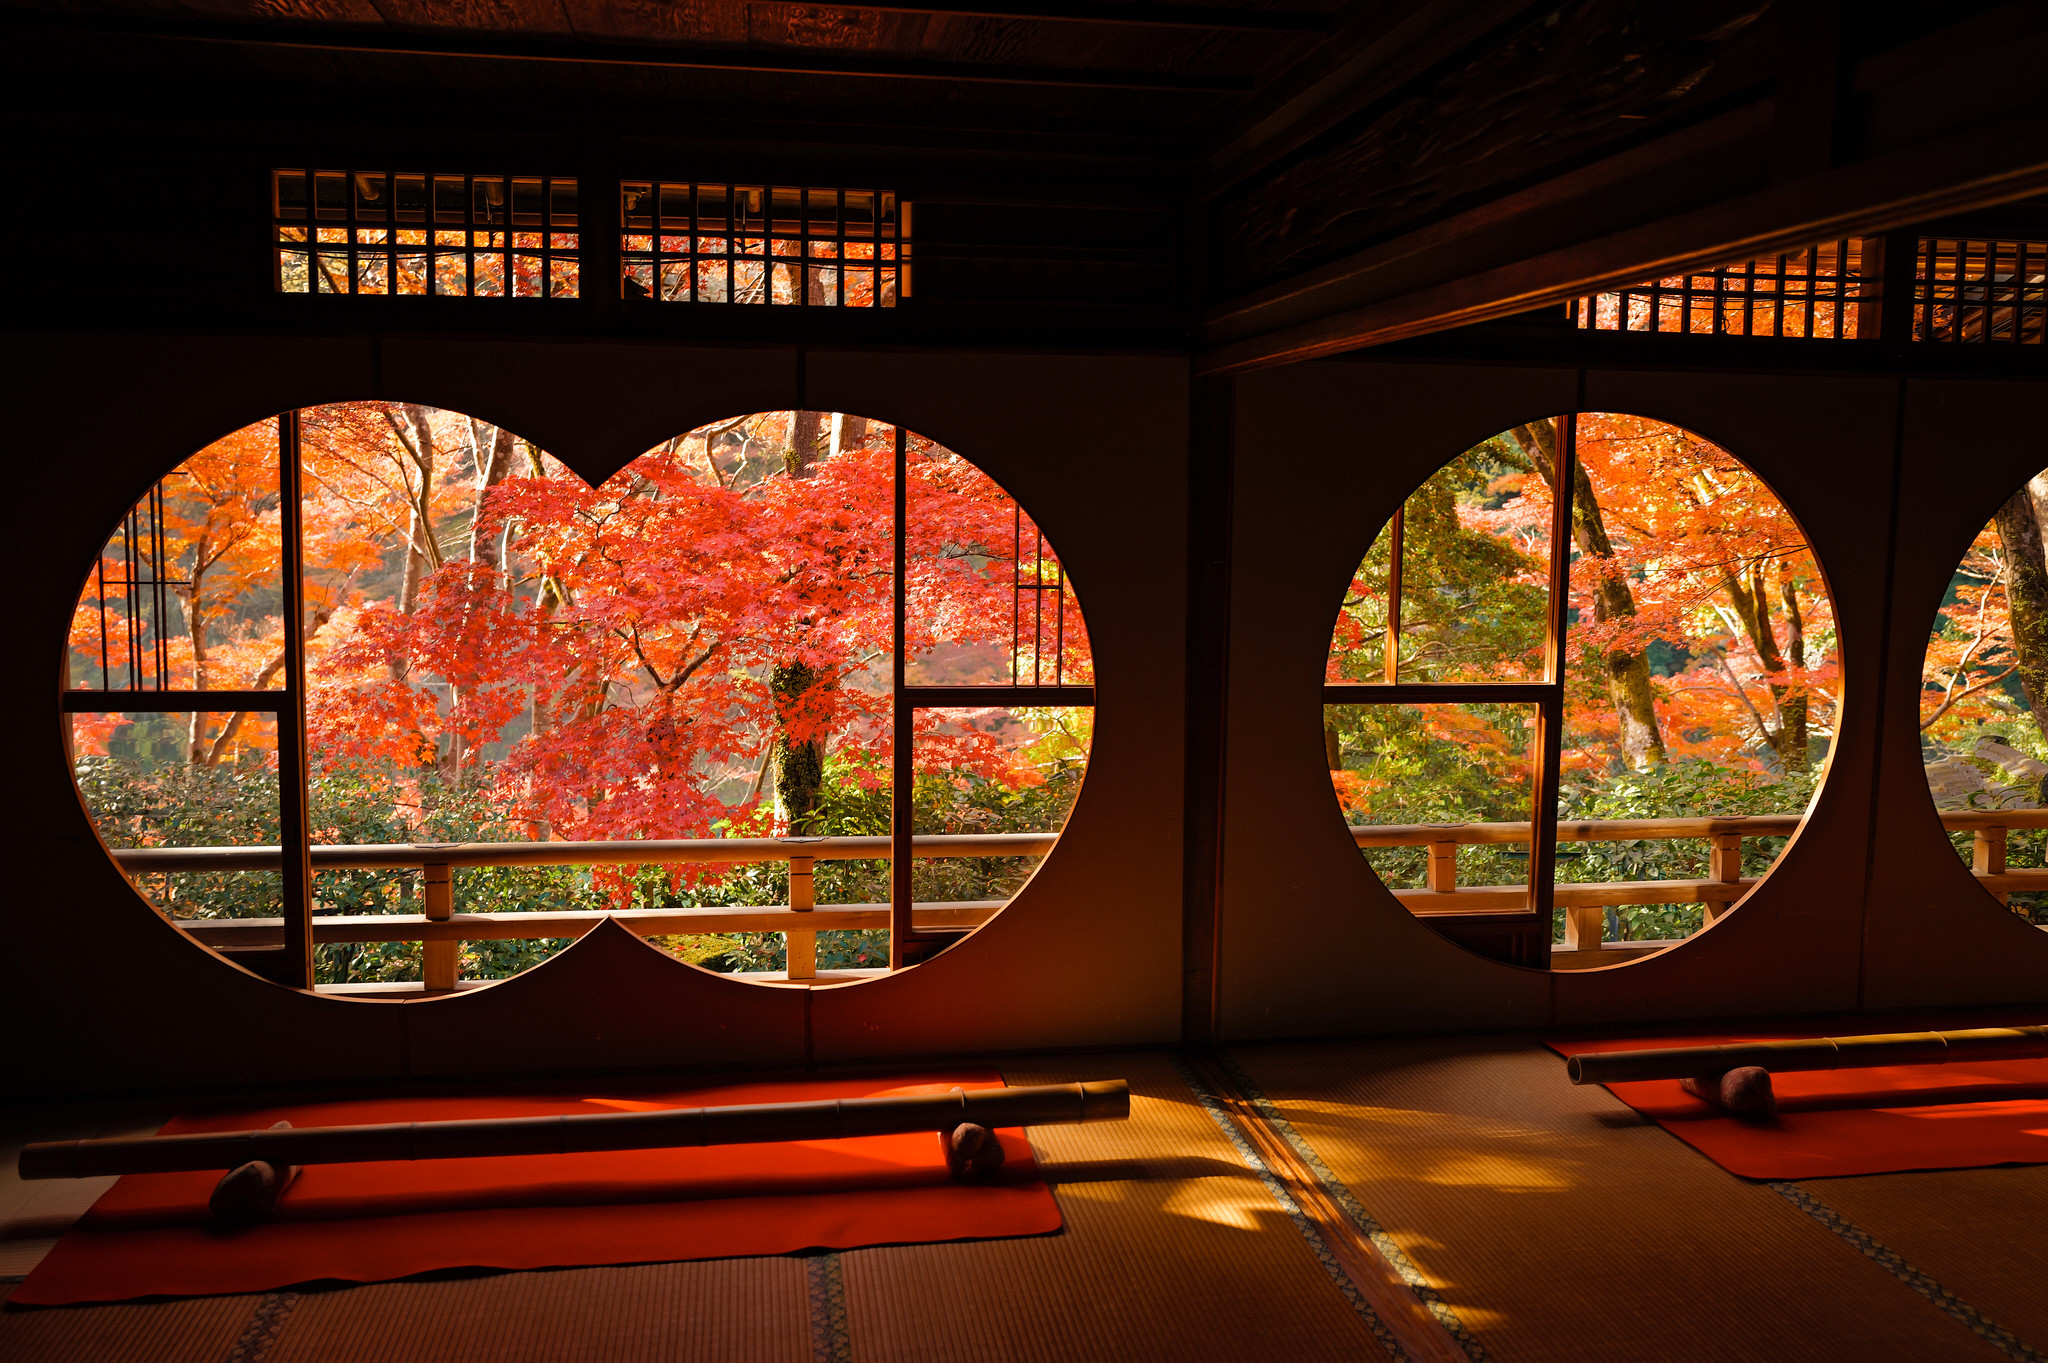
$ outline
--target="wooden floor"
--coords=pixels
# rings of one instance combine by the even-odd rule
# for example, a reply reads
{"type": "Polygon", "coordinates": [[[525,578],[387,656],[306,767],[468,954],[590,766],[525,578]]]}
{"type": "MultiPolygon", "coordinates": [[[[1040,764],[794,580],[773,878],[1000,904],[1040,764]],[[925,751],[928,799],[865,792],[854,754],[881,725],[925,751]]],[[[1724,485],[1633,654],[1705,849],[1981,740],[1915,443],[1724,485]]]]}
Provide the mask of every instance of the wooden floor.
{"type": "MultiPolygon", "coordinates": [[[[184,1301],[50,1309],[0,1308],[0,1359],[244,1363],[320,1360],[816,1360],[1413,1360],[2044,1359],[2048,1306],[2038,1270],[2048,1243],[2048,1166],[1761,1185],[1729,1176],[1601,1091],[1564,1084],[1558,1060],[1526,1037],[1248,1047],[1193,1065],[1161,1052],[1005,1063],[1013,1084],[1125,1076],[1135,1091],[1130,1123],[1033,1130],[1032,1138],[1067,1221],[1057,1237],[867,1249],[833,1254],[469,1276],[184,1301]]],[[[14,1182],[11,1148],[0,1150],[0,1277],[17,1281],[99,1188],[14,1182]]],[[[163,1112],[85,1106],[14,1115],[8,1141],[154,1128],[163,1112]]]]}

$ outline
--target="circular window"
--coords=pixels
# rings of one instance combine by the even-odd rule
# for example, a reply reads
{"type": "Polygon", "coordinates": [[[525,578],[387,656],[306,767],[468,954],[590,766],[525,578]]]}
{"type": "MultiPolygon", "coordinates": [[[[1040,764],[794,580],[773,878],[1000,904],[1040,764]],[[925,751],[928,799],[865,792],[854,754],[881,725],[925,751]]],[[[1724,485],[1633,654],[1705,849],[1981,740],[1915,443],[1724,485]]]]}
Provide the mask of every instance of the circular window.
{"type": "Polygon", "coordinates": [[[1728,910],[1775,861],[1812,797],[1833,732],[1836,674],[1833,614],[1815,558],[1797,524],[1764,483],[1725,450],[1678,426],[1624,414],[1587,413],[1518,425],[1460,454],[1411,494],[1365,555],[1339,611],[1326,674],[1325,744],[1334,790],[1367,861],[1405,906],[1455,940],[1513,963],[1577,968],[1614,964],[1675,944],[1728,910]]]}
{"type": "Polygon", "coordinates": [[[596,488],[512,431],[414,403],[356,402],[307,409],[241,429],[181,463],[131,508],[86,584],[73,619],[63,706],[77,786],[101,836],[138,888],[191,938],[282,982],[368,995],[471,988],[537,964],[609,914],[683,960],[758,981],[856,979],[924,959],[987,920],[1015,894],[1052,845],[1080,787],[1092,735],[1092,655],[1071,582],[1034,521],[968,460],[914,433],[845,413],[766,412],[720,421],[666,441],[596,488]]]}
{"type": "Polygon", "coordinates": [[[2043,524],[2048,522],[2048,470],[2014,490],[1980,531],[1955,570],[1929,639],[1924,665],[1920,720],[1923,756],[1930,791],[1951,840],[1991,894],[2033,923],[2048,924],[2048,781],[2048,559],[2044,554],[2043,524]]]}

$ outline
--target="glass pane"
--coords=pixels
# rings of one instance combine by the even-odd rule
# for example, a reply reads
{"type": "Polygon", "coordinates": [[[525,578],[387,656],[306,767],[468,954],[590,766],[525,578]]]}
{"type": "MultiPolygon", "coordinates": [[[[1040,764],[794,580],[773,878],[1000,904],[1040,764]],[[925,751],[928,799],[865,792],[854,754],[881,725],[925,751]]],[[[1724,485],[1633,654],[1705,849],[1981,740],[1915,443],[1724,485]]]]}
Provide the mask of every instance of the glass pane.
{"type": "Polygon", "coordinates": [[[749,261],[737,260],[731,263],[732,272],[731,301],[743,304],[764,304],[767,300],[767,291],[765,285],[765,264],[757,260],[749,261]]]}
{"type": "Polygon", "coordinates": [[[1812,797],[1833,736],[1837,671],[1832,605],[1804,533],[1769,488],[1727,451],[1682,428],[1640,417],[1592,412],[1578,418],[1579,483],[1575,508],[1567,703],[1560,819],[1620,822],[1610,836],[1577,844],[1577,858],[1560,857],[1559,881],[1734,881],[1730,890],[1659,886],[1638,903],[1608,910],[1606,936],[1611,941],[1671,940],[1695,931],[1773,863],[1812,797]],[[1761,820],[1718,860],[1708,838],[1674,836],[1659,820],[1740,817],[1761,820]]]}
{"type": "Polygon", "coordinates": [[[354,177],[355,193],[355,210],[358,220],[384,220],[390,209],[389,179],[385,174],[378,172],[357,172],[354,177]]]}
{"type": "Polygon", "coordinates": [[[579,275],[578,262],[572,258],[567,259],[556,257],[550,261],[550,296],[561,298],[574,298],[579,296],[579,275]]]}
{"type": "Polygon", "coordinates": [[[659,188],[659,207],[660,225],[665,230],[689,231],[691,224],[690,184],[685,183],[662,183],[659,188]]]}
{"type": "Polygon", "coordinates": [[[1326,705],[1325,746],[1334,790],[1369,865],[1417,913],[1526,912],[1538,710],[1527,704],[1326,705]]]}
{"type": "Polygon", "coordinates": [[[621,225],[628,229],[647,230],[653,226],[654,188],[650,182],[629,182],[621,183],[621,225]]]}
{"type": "Polygon", "coordinates": [[[502,179],[494,177],[475,177],[471,183],[472,220],[475,224],[500,226],[507,222],[506,186],[502,179]]]}
{"type": "Polygon", "coordinates": [[[537,178],[515,178],[512,182],[512,223],[519,226],[543,226],[544,201],[543,181],[537,178]]]}
{"type": "Polygon", "coordinates": [[[875,196],[872,191],[848,190],[844,197],[845,235],[850,238],[873,238],[875,225],[875,196]]]}
{"type": "Polygon", "coordinates": [[[576,227],[578,219],[578,181],[557,179],[548,182],[549,205],[549,223],[556,227],[576,227]]]}
{"type": "Polygon", "coordinates": [[[423,175],[411,174],[401,174],[395,177],[395,216],[400,221],[421,222],[426,218],[428,204],[427,181],[423,175]]]}
{"type": "MultiPolygon", "coordinates": [[[[2044,554],[2042,526],[2048,521],[2048,470],[2014,490],[1982,529],[1957,567],[1927,643],[1920,707],[1923,758],[1931,794],[1961,858],[1981,871],[2033,871],[2048,866],[2048,686],[2048,656],[2044,656],[2042,622],[2048,621],[2048,554],[2044,554]]],[[[2034,923],[2048,923],[2048,884],[2038,889],[1993,892],[2034,923]]]]}
{"type": "Polygon", "coordinates": [[[803,222],[802,191],[796,187],[777,186],[772,188],[772,225],[770,230],[777,235],[797,235],[801,233],[803,222]]]}
{"type": "Polygon", "coordinates": [[[233,433],[183,462],[131,508],[110,538],[74,609],[67,686],[85,689],[237,690],[282,688],[277,426],[266,420],[233,433]]]}
{"type": "Polygon", "coordinates": [[[913,744],[913,834],[961,839],[942,857],[919,857],[913,870],[913,902],[931,907],[918,914],[920,928],[929,915],[940,919],[934,926],[976,926],[1012,897],[1043,861],[1042,849],[1002,856],[990,853],[1010,850],[996,835],[1057,834],[1063,827],[1083,781],[1092,735],[1093,707],[989,708],[918,709],[913,744]]]}
{"type": "Polygon", "coordinates": [[[1552,504],[1547,474],[1553,433],[1547,421],[1505,432],[1453,459],[1406,499],[1397,522],[1380,531],[1354,577],[1334,633],[1327,676],[1330,681],[1381,682],[1523,681],[1543,678],[1552,504]],[[1399,620],[1388,608],[1398,572],[1399,620]]]}
{"type": "Polygon", "coordinates": [[[696,223],[697,231],[721,235],[725,234],[729,228],[728,214],[729,196],[725,185],[698,185],[696,223]]]}
{"type": "MultiPolygon", "coordinates": [[[[275,717],[262,713],[112,713],[67,716],[74,779],[97,832],[119,861],[121,849],[172,848],[276,848],[280,840],[275,717]]],[[[281,876],[277,870],[214,870],[151,868],[132,863],[126,868],[139,891],[172,920],[281,917],[281,876]]]]}
{"type": "Polygon", "coordinates": [[[759,186],[734,186],[732,190],[732,224],[734,232],[747,235],[758,234],[766,230],[765,212],[767,190],[759,186]]]}
{"type": "Polygon", "coordinates": [[[315,176],[315,198],[316,216],[325,219],[345,219],[348,213],[349,197],[348,177],[342,172],[319,171],[315,176]]]}
{"type": "MultiPolygon", "coordinates": [[[[912,437],[908,448],[906,678],[911,684],[1059,685],[1092,683],[1092,657],[1072,585],[1043,533],[1009,494],[970,461],[921,437],[912,437]]],[[[860,417],[838,417],[848,433],[866,429],[860,417]]]]}
{"type": "Polygon", "coordinates": [[[274,212],[278,218],[293,219],[304,219],[307,215],[307,177],[303,170],[279,170],[274,173],[274,212]]]}

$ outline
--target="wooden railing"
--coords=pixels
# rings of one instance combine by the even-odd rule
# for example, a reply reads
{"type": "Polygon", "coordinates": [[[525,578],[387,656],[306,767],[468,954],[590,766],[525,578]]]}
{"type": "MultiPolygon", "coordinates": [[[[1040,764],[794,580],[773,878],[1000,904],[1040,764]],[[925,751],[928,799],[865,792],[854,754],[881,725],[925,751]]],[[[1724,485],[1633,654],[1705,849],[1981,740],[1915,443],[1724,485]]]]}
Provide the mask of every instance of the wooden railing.
{"type": "MultiPolygon", "coordinates": [[[[458,987],[460,941],[574,938],[611,916],[641,935],[766,932],[785,935],[789,980],[815,979],[817,932],[888,928],[891,914],[887,904],[818,905],[813,871],[817,861],[888,859],[893,841],[888,836],[852,837],[357,845],[316,845],[311,848],[313,870],[419,870],[423,879],[422,914],[315,915],[312,920],[314,943],[423,942],[423,986],[431,991],[458,987]],[[452,870],[463,866],[754,864],[775,862],[788,866],[789,904],[771,906],[475,913],[454,913],[452,870]]],[[[220,872],[279,869],[282,861],[278,846],[115,849],[114,856],[127,874],[220,872]]],[[[1057,840],[1054,833],[918,836],[911,841],[917,859],[1044,856],[1057,840]]],[[[192,939],[227,952],[278,947],[284,940],[283,918],[174,919],[192,939]]],[[[1006,900],[917,903],[912,918],[919,929],[965,929],[984,923],[1006,900]]]]}
{"type": "MultiPolygon", "coordinates": [[[[1718,918],[1756,882],[1740,873],[1744,838],[1790,836],[1802,822],[1801,814],[1775,814],[1713,818],[1670,818],[1560,822],[1557,835],[1559,843],[1702,839],[1710,841],[1708,878],[1554,884],[1554,902],[1564,910],[1565,943],[1553,956],[1601,952],[1598,964],[1667,947],[1672,941],[1604,943],[1606,908],[1633,904],[1702,903],[1708,924],[1718,918]]],[[[1459,846],[1528,843],[1534,830],[1527,821],[1430,825],[1358,825],[1350,830],[1360,848],[1423,847],[1428,850],[1424,889],[1394,889],[1395,897],[1420,917],[1525,913],[1527,885],[1459,885],[1456,858],[1459,846]]],[[[2048,808],[1942,812],[1945,829],[1974,833],[1972,868],[1982,885],[2003,903],[2016,891],[2048,891],[2048,869],[2012,870],[2005,863],[2008,831],[2048,827],[2048,808]]],[[[1584,958],[1561,965],[1594,963],[1584,958]]]]}

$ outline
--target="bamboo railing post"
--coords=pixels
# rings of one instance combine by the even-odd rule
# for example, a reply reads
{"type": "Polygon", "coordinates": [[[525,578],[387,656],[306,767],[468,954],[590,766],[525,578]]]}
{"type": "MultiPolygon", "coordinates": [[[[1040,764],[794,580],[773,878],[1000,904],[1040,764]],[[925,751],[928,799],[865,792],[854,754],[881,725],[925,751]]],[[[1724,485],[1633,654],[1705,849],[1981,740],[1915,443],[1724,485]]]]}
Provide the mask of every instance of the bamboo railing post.
{"type": "MultiPolygon", "coordinates": [[[[792,931],[785,932],[786,950],[786,976],[791,980],[814,979],[816,974],[816,931],[792,931]]],[[[815,907],[814,858],[792,856],[788,862],[788,907],[794,913],[810,913],[815,907]]]]}
{"type": "MultiPolygon", "coordinates": [[[[423,980],[426,990],[454,990],[459,970],[459,941],[451,940],[427,940],[423,945],[423,980]]],[[[426,863],[423,867],[423,915],[428,921],[444,922],[452,919],[453,905],[451,866],[445,863],[426,863]]]]}
{"type": "MultiPolygon", "coordinates": [[[[1977,876],[1993,876],[2005,874],[2007,869],[2007,849],[2008,829],[2002,826],[1981,827],[1974,832],[1973,843],[1972,870],[1977,876]]],[[[1995,892],[1995,896],[2001,904],[2010,906],[2010,892],[1995,892]]]]}
{"type": "MultiPolygon", "coordinates": [[[[1711,836],[1712,848],[1710,853],[1709,878],[1729,884],[1739,883],[1742,877],[1742,835],[1738,833],[1718,833],[1711,836]]],[[[1733,901],[1705,901],[1703,905],[1705,921],[1710,924],[1727,912],[1733,901]]]]}

